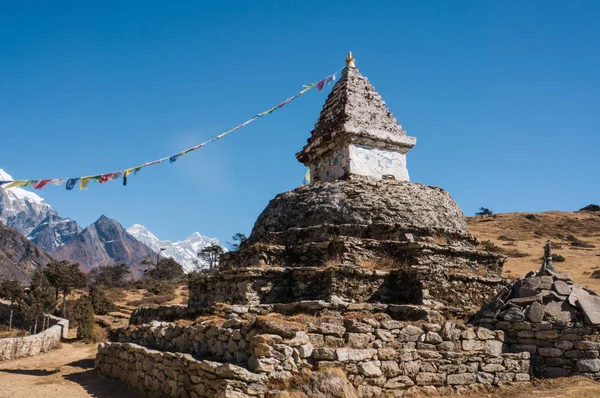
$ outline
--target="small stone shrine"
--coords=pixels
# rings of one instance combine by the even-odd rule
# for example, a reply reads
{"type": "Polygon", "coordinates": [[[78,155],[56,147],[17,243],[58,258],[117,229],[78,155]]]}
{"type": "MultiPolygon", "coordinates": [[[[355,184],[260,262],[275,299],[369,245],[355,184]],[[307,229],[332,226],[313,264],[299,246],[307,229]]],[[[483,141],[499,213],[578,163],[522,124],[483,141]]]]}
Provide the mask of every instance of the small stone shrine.
{"type": "Polygon", "coordinates": [[[595,377],[600,374],[597,297],[552,268],[549,258],[542,269],[511,285],[502,274],[504,256],[476,250],[477,239],[469,234],[464,215],[448,193],[442,189],[409,182],[405,155],[416,143],[404,133],[368,80],[360,74],[350,53],[340,79],[333,87],[307,144],[296,158],[310,168],[312,183],[276,196],[259,216],[248,239],[240,245],[240,250],[222,255],[218,272],[189,275],[189,305],[139,309],[132,314],[129,327],[112,331],[110,343],[100,344],[95,366],[103,374],[118,379],[148,395],[180,397],[285,398],[293,390],[298,397],[356,398],[446,394],[528,382],[532,374],[551,377],[577,373],[595,377]]]}
{"type": "Polygon", "coordinates": [[[532,356],[532,373],[537,377],[559,377],[577,374],[581,374],[600,380],[600,337],[599,333],[600,317],[600,298],[593,292],[577,284],[566,274],[557,271],[552,264],[551,244],[549,240],[546,245],[543,265],[539,271],[530,273],[506,287],[488,304],[481,309],[476,316],[473,323],[483,327],[505,331],[505,342],[511,351],[516,352],[528,351],[532,356]]]}

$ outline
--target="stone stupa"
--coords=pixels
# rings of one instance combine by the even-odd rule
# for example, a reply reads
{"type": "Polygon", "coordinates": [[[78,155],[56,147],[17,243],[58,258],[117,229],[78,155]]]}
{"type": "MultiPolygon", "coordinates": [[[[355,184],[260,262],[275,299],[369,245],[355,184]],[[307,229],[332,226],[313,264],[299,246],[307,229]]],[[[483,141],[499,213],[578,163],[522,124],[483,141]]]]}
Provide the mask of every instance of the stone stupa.
{"type": "Polygon", "coordinates": [[[310,169],[312,180],[310,184],[276,196],[257,219],[251,234],[238,251],[222,256],[219,274],[198,277],[190,286],[190,308],[199,308],[219,302],[255,305],[320,300],[333,304],[370,303],[415,305],[446,312],[465,314],[488,300],[506,283],[501,273],[505,257],[496,254],[476,251],[477,239],[469,233],[463,213],[448,193],[441,189],[410,182],[406,162],[406,153],[416,144],[416,138],[407,136],[366,77],[362,76],[350,52],[346,67],[328,97],[307,145],[295,156],[310,169]]]}

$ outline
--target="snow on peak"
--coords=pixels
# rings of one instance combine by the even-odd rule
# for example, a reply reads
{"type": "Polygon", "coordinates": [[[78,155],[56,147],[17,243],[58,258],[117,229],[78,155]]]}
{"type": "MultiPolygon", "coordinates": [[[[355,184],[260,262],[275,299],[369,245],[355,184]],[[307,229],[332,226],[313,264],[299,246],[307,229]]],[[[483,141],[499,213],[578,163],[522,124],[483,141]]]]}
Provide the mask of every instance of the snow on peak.
{"type": "Polygon", "coordinates": [[[171,257],[179,263],[180,263],[186,272],[191,272],[199,266],[203,266],[202,260],[198,258],[197,253],[205,247],[214,244],[220,245],[219,239],[211,238],[204,236],[197,232],[180,241],[174,243],[168,240],[160,240],[145,227],[139,224],[135,224],[127,229],[127,232],[139,241],[143,243],[157,253],[161,249],[166,249],[160,253],[165,257],[171,257]]]}
{"type": "MultiPolygon", "coordinates": [[[[4,190],[0,189],[0,222],[15,229],[22,234],[26,236],[49,214],[54,214],[55,212],[41,197],[32,192],[22,188],[12,188],[4,190]]],[[[0,168],[0,180],[13,180],[13,177],[0,168]]]]}
{"type": "Polygon", "coordinates": [[[13,180],[12,176],[10,175],[2,169],[0,169],[0,181],[9,181],[13,180]]]}

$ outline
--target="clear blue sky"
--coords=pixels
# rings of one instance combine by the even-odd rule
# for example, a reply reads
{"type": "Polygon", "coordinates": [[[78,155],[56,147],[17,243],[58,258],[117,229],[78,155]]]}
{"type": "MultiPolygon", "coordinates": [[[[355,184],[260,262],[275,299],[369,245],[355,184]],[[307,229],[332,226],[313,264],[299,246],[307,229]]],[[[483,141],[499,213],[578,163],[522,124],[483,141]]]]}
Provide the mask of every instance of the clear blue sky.
{"type": "MultiPolygon", "coordinates": [[[[1,2],[0,7],[0,165],[16,178],[68,177],[102,173],[131,166],[171,154],[212,137],[295,93],[303,83],[315,81],[342,66],[347,50],[353,50],[360,71],[369,78],[405,129],[419,140],[407,159],[413,181],[446,188],[468,216],[484,205],[496,212],[562,210],[570,211],[600,200],[600,1],[481,1],[219,1],[207,2],[37,1],[1,2]]],[[[84,193],[51,186],[39,192],[57,211],[87,226],[103,213],[127,226],[141,222],[162,239],[178,240],[195,231],[225,240],[238,231],[249,233],[256,217],[274,195],[300,185],[305,169],[293,157],[307,139],[328,92],[311,91],[289,106],[209,146],[169,164],[146,168],[124,188],[120,183],[92,184],[84,193]]]]}

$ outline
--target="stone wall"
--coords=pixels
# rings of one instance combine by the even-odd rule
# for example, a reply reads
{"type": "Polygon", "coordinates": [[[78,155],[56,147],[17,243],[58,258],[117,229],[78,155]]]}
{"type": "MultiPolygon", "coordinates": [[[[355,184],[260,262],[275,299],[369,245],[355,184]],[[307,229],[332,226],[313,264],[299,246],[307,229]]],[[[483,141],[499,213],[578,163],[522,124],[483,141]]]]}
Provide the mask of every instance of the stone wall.
{"type": "MultiPolygon", "coordinates": [[[[394,320],[387,314],[352,312],[344,316],[332,314],[318,317],[285,317],[278,315],[230,317],[230,319],[211,318],[191,326],[155,322],[151,324],[119,329],[113,337],[119,343],[112,349],[110,357],[119,357],[124,343],[134,343],[168,352],[192,355],[196,358],[226,364],[235,364],[256,374],[268,376],[269,380],[284,382],[291,379],[306,369],[325,371],[332,368],[341,369],[361,396],[392,396],[397,391],[432,387],[449,392],[471,385],[496,385],[528,381],[530,369],[530,353],[505,353],[504,331],[492,331],[485,328],[467,327],[459,323],[447,322],[441,324],[418,322],[411,323],[394,320]]],[[[112,375],[115,371],[108,367],[104,355],[98,354],[98,366],[102,373],[112,375]]],[[[147,379],[145,374],[135,373],[135,376],[122,375],[126,378],[147,379]]]]}
{"type": "Polygon", "coordinates": [[[189,308],[184,305],[165,305],[167,306],[149,307],[141,307],[134,310],[131,314],[129,320],[130,325],[149,323],[155,320],[160,321],[173,321],[177,319],[193,319],[202,313],[203,308],[189,308]]]}
{"type": "MultiPolygon", "coordinates": [[[[563,327],[546,322],[532,323],[521,321],[493,321],[493,327],[505,331],[505,342],[511,352],[529,352],[531,355],[532,375],[545,378],[562,377],[574,375],[581,375],[600,380],[600,327],[594,326],[563,327]]],[[[480,325],[486,323],[490,320],[483,318],[477,321],[480,325]]]]}
{"type": "Polygon", "coordinates": [[[258,396],[263,398],[267,389],[264,383],[267,379],[265,375],[257,374],[235,365],[218,363],[204,360],[197,360],[188,354],[162,352],[148,349],[135,344],[101,343],[98,347],[98,351],[95,363],[95,367],[101,374],[121,380],[133,388],[143,391],[145,396],[158,397],[199,397],[214,398],[258,396]]]}
{"type": "Polygon", "coordinates": [[[478,308],[506,284],[502,277],[488,277],[455,273],[418,266],[389,270],[366,269],[359,267],[333,267],[321,267],[287,268],[279,267],[259,268],[259,267],[229,270],[213,275],[200,275],[190,276],[188,307],[193,308],[207,308],[219,302],[227,302],[233,304],[252,305],[276,303],[287,303],[308,300],[323,300],[336,303],[379,303],[440,305],[478,308]]]}
{"type": "Polygon", "coordinates": [[[34,335],[16,338],[8,338],[0,339],[0,360],[6,360],[29,356],[34,356],[52,349],[58,347],[62,338],[66,338],[68,335],[69,321],[65,319],[56,317],[49,315],[49,321],[50,327],[43,331],[34,335]]]}

